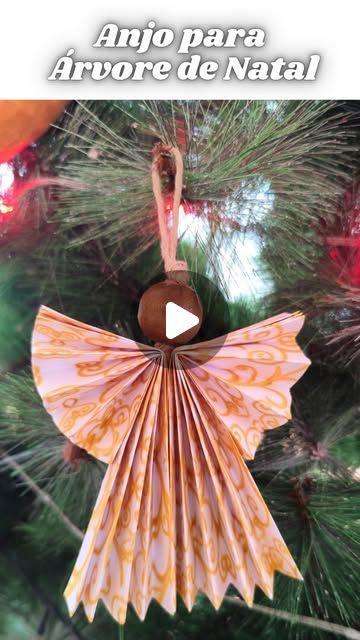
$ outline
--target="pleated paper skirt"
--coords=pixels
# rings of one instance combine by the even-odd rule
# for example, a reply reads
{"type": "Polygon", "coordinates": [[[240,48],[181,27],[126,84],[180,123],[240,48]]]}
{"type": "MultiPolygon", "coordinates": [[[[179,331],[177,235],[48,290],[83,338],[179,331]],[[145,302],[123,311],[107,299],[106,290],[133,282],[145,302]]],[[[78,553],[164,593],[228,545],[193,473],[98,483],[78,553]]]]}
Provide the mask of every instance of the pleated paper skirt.
{"type": "Polygon", "coordinates": [[[168,612],[175,613],[177,592],[190,610],[199,591],[207,595],[215,607],[219,607],[228,585],[233,584],[247,603],[251,605],[256,584],[272,598],[274,570],[301,580],[300,574],[246,466],[245,459],[253,458],[264,431],[278,427],[290,418],[291,387],[310,364],[294,339],[304,322],[300,314],[284,314],[209,342],[175,348],[170,355],[160,348],[148,347],[68,318],[42,306],[33,333],[33,369],[36,384],[45,406],[62,432],[76,444],[109,465],[74,569],[64,594],[71,614],[82,601],[87,615],[92,621],[98,601],[102,599],[114,618],[124,624],[129,601],[143,619],[151,600],[155,598],[168,612]]]}

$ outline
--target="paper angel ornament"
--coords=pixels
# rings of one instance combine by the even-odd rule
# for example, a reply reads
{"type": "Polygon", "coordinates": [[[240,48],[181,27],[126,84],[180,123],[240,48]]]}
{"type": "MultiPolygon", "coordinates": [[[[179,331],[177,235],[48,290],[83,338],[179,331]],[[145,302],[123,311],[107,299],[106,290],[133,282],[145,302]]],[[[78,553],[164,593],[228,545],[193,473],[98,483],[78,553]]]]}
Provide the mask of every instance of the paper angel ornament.
{"type": "MultiPolygon", "coordinates": [[[[59,428],[69,440],[108,465],[96,504],[73,573],[64,593],[71,615],[82,600],[88,619],[93,619],[98,600],[102,599],[119,624],[125,621],[128,602],[132,603],[141,619],[153,597],[169,612],[175,612],[177,592],[190,610],[199,591],[207,595],[215,607],[219,607],[228,585],[233,584],[250,606],[256,584],[271,598],[273,589],[273,574],[277,570],[294,578],[301,576],[252,478],[244,460],[253,458],[264,431],[278,427],[290,418],[291,388],[310,364],[295,340],[304,320],[300,314],[284,314],[206,342],[180,346],[157,344],[151,347],[79,322],[45,307],[41,307],[34,327],[32,347],[33,371],[36,385],[46,408],[59,428]]],[[[167,225],[161,193],[160,174],[155,160],[153,164],[153,187],[158,208],[162,255],[166,273],[187,267],[176,260],[177,230],[182,181],[182,159],[177,149],[165,148],[175,158],[176,170],[173,218],[167,225]]],[[[150,323],[146,313],[159,306],[147,296],[139,317],[158,341],[163,331],[158,315],[150,323]]],[[[197,309],[194,291],[186,299],[197,309]]],[[[173,284],[162,289],[173,291],[173,284]]]]}
{"type": "Polygon", "coordinates": [[[102,599],[115,619],[124,624],[128,602],[132,603],[140,618],[144,618],[150,599],[155,598],[168,612],[175,612],[177,592],[190,610],[198,591],[203,591],[217,608],[231,582],[248,604],[252,603],[255,584],[272,598],[274,570],[278,570],[294,578],[301,576],[247,468],[245,460],[252,459],[264,431],[280,426],[290,418],[291,388],[310,364],[294,339],[304,322],[300,314],[284,314],[207,342],[177,347],[170,350],[138,344],[131,340],[81,323],[45,307],[40,308],[33,334],[33,371],[37,387],[46,408],[61,431],[74,443],[109,465],[72,575],[65,592],[71,614],[82,600],[88,618],[92,621],[98,600],[102,599]]]}

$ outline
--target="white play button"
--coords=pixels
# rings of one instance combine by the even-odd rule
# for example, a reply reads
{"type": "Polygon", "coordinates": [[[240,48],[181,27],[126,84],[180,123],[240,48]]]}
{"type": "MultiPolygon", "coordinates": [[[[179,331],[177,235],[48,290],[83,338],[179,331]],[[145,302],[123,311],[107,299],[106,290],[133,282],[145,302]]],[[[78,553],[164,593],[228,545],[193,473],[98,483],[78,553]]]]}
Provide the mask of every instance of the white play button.
{"type": "Polygon", "coordinates": [[[186,310],[186,309],[172,302],[168,302],[166,305],[166,337],[169,339],[173,339],[190,329],[196,326],[200,323],[199,317],[186,310]]]}

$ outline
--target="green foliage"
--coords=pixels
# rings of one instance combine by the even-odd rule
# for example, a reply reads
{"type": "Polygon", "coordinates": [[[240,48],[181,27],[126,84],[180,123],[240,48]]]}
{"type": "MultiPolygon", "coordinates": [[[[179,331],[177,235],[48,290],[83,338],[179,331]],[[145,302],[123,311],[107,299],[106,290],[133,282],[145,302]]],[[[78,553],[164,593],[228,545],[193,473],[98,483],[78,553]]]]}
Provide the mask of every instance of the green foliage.
{"type": "MultiPolygon", "coordinates": [[[[63,450],[66,439],[55,427],[53,421],[40,402],[31,374],[31,372],[9,375],[0,385],[0,447],[9,451],[13,457],[38,485],[44,488],[50,494],[61,509],[66,510],[70,518],[80,526],[88,520],[104,469],[101,463],[89,457],[86,464],[81,464],[78,469],[72,469],[64,461],[63,450]]],[[[49,531],[49,527],[57,528],[59,523],[51,512],[41,514],[41,520],[47,519],[44,525],[44,532],[49,531]]],[[[56,547],[64,532],[57,531],[55,540],[50,539],[50,545],[56,547]]],[[[38,527],[38,522],[34,521],[34,527],[38,527]]],[[[37,538],[41,535],[38,529],[37,538]]]]}
{"type": "MultiPolygon", "coordinates": [[[[347,626],[356,625],[358,620],[359,596],[356,584],[360,568],[360,560],[358,552],[360,541],[360,529],[358,517],[360,496],[357,485],[349,474],[344,473],[343,476],[329,477],[324,468],[323,473],[310,471],[295,480],[291,473],[277,475],[269,481],[264,492],[264,496],[297,561],[304,579],[303,583],[290,582],[279,575],[275,591],[274,606],[281,609],[341,623],[347,626]]],[[[308,638],[306,629],[299,626],[293,633],[293,638],[308,638]]]]}
{"type": "Polygon", "coordinates": [[[98,238],[108,244],[117,246],[124,263],[135,261],[157,237],[155,211],[148,205],[152,198],[150,172],[152,147],[157,140],[170,145],[182,142],[185,149],[184,199],[198,201],[200,215],[206,216],[203,203],[209,200],[213,206],[213,234],[220,229],[223,237],[232,238],[252,228],[265,239],[264,250],[268,261],[277,273],[291,269],[307,274],[319,257],[319,236],[322,232],[324,220],[331,221],[336,213],[340,195],[350,179],[354,164],[354,129],[344,123],[346,113],[331,102],[263,102],[259,101],[165,102],[116,103],[106,110],[103,103],[78,106],[70,121],[67,141],[69,154],[59,167],[60,174],[75,181],[79,186],[62,194],[56,219],[66,236],[65,242],[76,245],[98,238]],[[110,124],[117,111],[118,128],[114,130],[110,124]]]}
{"type": "Polygon", "coordinates": [[[34,304],[34,298],[36,295],[36,285],[31,287],[30,290],[24,286],[24,271],[26,268],[23,262],[14,260],[11,258],[0,264],[0,295],[1,305],[0,328],[0,374],[9,370],[20,360],[29,355],[30,329],[34,304]]]}

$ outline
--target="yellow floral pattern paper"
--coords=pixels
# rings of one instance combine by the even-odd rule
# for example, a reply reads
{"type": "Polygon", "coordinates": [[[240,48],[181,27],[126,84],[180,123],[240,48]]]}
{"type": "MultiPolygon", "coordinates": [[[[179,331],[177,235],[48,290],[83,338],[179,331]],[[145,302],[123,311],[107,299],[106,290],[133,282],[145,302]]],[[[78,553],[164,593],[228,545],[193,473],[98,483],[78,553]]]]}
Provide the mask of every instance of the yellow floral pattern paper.
{"type": "Polygon", "coordinates": [[[301,579],[299,572],[243,460],[253,458],[264,431],[278,427],[290,419],[291,387],[301,376],[310,363],[295,341],[304,321],[302,314],[283,314],[211,341],[178,347],[172,350],[140,345],[131,340],[82,323],[42,306],[35,322],[32,349],[34,379],[45,406],[60,430],[72,441],[109,465],[74,570],[64,593],[71,615],[82,600],[88,618],[92,620],[100,597],[118,623],[124,623],[128,604],[132,603],[139,616],[143,619],[153,597],[169,612],[175,612],[177,592],[190,610],[199,591],[207,595],[215,607],[219,606],[229,584],[233,584],[250,606],[256,584],[272,598],[274,570],[301,579]]]}

